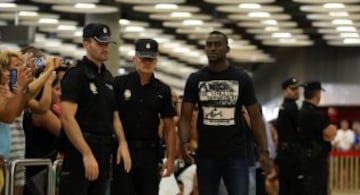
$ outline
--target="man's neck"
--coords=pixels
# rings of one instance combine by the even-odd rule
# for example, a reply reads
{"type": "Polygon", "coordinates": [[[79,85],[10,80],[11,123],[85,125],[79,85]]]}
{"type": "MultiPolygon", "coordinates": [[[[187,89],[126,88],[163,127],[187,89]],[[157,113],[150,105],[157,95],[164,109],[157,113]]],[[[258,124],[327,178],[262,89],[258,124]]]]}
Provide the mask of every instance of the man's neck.
{"type": "Polygon", "coordinates": [[[141,86],[142,85],[143,86],[147,84],[151,81],[152,75],[153,74],[147,74],[141,73],[138,71],[139,78],[141,86]]]}
{"type": "Polygon", "coordinates": [[[103,62],[101,61],[96,60],[92,58],[88,55],[86,57],[98,67],[98,72],[100,73],[103,62]]]}
{"type": "Polygon", "coordinates": [[[224,60],[219,61],[215,62],[209,62],[208,68],[212,71],[215,72],[221,72],[225,70],[229,67],[229,65],[228,61],[224,59],[224,60]]]}
{"type": "Polygon", "coordinates": [[[313,105],[317,106],[318,104],[316,100],[317,99],[306,99],[305,101],[313,105]]]}

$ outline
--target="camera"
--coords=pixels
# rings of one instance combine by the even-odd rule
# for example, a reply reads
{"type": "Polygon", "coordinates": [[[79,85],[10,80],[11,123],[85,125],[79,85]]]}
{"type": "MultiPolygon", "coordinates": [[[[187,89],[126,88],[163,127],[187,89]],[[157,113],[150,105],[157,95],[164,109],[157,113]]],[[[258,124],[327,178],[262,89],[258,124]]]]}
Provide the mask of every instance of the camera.
{"type": "Polygon", "coordinates": [[[35,66],[39,69],[43,68],[45,65],[44,59],[42,58],[36,58],[34,61],[35,66]]]}
{"type": "Polygon", "coordinates": [[[10,69],[9,74],[10,72],[9,79],[9,87],[11,91],[15,91],[16,89],[17,73],[17,69],[10,69]]]}

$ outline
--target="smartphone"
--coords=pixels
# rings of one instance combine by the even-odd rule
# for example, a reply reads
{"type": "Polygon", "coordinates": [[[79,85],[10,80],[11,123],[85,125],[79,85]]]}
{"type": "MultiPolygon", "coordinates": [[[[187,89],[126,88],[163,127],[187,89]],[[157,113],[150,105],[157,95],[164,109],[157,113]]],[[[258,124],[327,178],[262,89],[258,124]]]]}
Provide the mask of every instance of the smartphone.
{"type": "Polygon", "coordinates": [[[36,58],[34,62],[35,66],[40,69],[41,68],[43,68],[45,66],[44,59],[42,58],[36,58]]]}
{"type": "Polygon", "coordinates": [[[11,91],[15,91],[16,87],[17,77],[17,69],[10,69],[9,74],[10,72],[9,77],[9,87],[11,91]]]}

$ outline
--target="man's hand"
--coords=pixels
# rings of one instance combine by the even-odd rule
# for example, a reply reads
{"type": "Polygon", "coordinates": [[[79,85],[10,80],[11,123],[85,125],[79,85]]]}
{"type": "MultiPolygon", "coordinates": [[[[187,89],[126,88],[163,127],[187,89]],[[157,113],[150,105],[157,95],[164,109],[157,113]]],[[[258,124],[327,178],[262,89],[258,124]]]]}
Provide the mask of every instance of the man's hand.
{"type": "Polygon", "coordinates": [[[194,159],[191,154],[193,153],[193,150],[190,143],[184,143],[182,144],[183,156],[184,160],[189,163],[192,164],[194,163],[194,159]]]}
{"type": "Polygon", "coordinates": [[[124,170],[128,173],[130,172],[132,164],[130,155],[127,143],[121,143],[118,145],[117,154],[117,158],[116,163],[119,164],[120,164],[121,160],[122,158],[124,162],[124,170]]]}
{"type": "Polygon", "coordinates": [[[160,175],[163,177],[168,177],[173,173],[174,169],[174,159],[167,159],[164,164],[161,170],[160,171],[160,175]]]}
{"type": "Polygon", "coordinates": [[[91,181],[93,181],[97,179],[99,175],[99,169],[98,164],[95,158],[92,153],[90,154],[83,155],[83,160],[85,171],[85,178],[86,178],[91,181]]]}
{"type": "Polygon", "coordinates": [[[266,175],[270,174],[274,169],[273,165],[274,165],[272,161],[269,157],[269,153],[265,152],[259,152],[259,159],[261,166],[261,167],[263,170],[263,174],[266,175]]]}

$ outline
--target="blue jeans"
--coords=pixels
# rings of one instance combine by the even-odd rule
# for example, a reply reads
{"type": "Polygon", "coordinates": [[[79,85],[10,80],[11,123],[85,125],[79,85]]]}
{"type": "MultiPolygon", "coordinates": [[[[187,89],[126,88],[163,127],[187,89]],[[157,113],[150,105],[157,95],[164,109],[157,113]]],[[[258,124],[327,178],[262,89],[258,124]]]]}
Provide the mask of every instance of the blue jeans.
{"type": "Polygon", "coordinates": [[[229,195],[247,195],[249,186],[249,171],[248,160],[242,157],[220,158],[197,157],[196,160],[199,191],[199,195],[217,195],[220,181],[222,177],[223,180],[229,195]]]}

